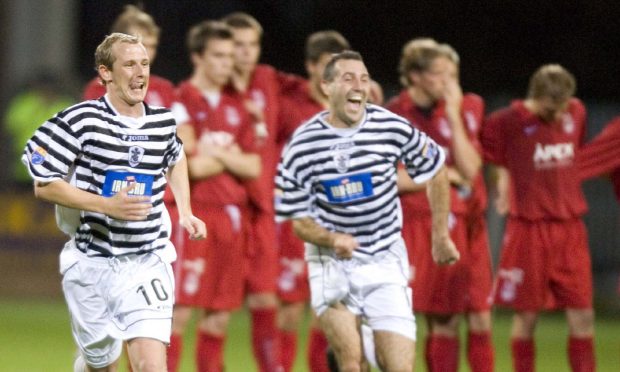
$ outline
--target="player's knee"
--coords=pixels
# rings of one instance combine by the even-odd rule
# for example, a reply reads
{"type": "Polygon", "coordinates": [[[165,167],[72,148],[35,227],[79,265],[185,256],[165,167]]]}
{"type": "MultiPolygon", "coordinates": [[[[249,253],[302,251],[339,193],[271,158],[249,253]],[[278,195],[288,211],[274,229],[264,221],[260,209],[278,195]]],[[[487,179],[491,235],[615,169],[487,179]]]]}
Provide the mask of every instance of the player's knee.
{"type": "Polygon", "coordinates": [[[592,335],[594,331],[594,313],[592,309],[580,309],[578,310],[570,309],[566,311],[567,315],[567,320],[569,328],[569,333],[574,336],[579,336],[583,337],[592,335]]]}
{"type": "Polygon", "coordinates": [[[199,329],[210,334],[217,335],[222,335],[226,334],[226,333],[230,318],[230,312],[220,311],[218,312],[214,312],[208,313],[203,315],[199,322],[199,329]]]}

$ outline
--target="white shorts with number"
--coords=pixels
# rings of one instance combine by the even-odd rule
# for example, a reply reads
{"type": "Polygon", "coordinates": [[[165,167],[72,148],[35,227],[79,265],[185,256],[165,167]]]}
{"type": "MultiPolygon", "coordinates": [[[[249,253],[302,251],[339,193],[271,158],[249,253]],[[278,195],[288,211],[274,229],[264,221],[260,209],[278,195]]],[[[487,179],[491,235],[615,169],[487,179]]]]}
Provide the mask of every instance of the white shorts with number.
{"type": "Polygon", "coordinates": [[[362,317],[373,330],[385,330],[395,332],[413,340],[416,340],[416,330],[415,319],[412,309],[412,290],[408,287],[409,267],[406,250],[403,241],[399,240],[392,245],[389,250],[376,255],[373,262],[361,261],[355,258],[347,260],[334,258],[333,251],[319,248],[319,256],[307,256],[312,307],[319,316],[331,305],[337,302],[342,302],[353,313],[362,317]]]}
{"type": "Polygon", "coordinates": [[[75,249],[69,241],[61,255],[61,266],[63,291],[70,311],[73,336],[82,354],[89,365],[96,368],[102,368],[114,362],[121,354],[123,341],[139,337],[153,338],[168,344],[170,338],[173,306],[174,302],[174,283],[171,265],[154,253],[115,258],[88,257],[75,249]]]}

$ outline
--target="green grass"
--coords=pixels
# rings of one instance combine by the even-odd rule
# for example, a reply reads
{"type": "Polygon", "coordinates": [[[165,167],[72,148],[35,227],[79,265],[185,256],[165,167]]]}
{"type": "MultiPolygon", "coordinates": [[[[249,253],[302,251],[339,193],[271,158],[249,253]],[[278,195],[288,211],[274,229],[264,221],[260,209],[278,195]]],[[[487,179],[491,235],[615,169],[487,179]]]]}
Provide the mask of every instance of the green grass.
{"type": "MultiPolygon", "coordinates": [[[[7,372],[39,371],[43,372],[70,371],[75,350],[72,340],[69,324],[69,317],[64,303],[57,301],[34,301],[0,300],[0,371],[7,372]]],[[[540,319],[537,331],[537,371],[551,371],[556,372],[569,371],[566,355],[566,328],[564,318],[561,314],[546,314],[540,319]]],[[[246,311],[240,311],[234,315],[227,340],[225,359],[227,372],[249,372],[256,371],[249,340],[249,319],[246,311]]],[[[607,317],[596,319],[596,348],[598,372],[614,372],[620,370],[620,318],[607,317]]],[[[496,349],[496,372],[511,371],[508,337],[510,324],[509,315],[497,312],[494,323],[494,341],[496,349]]],[[[193,343],[194,331],[187,333],[181,371],[186,372],[193,372],[194,348],[193,343]]],[[[299,341],[299,356],[295,366],[295,372],[307,371],[305,360],[305,331],[299,341]]],[[[420,341],[418,344],[416,372],[424,371],[420,341]]],[[[460,372],[470,371],[462,357],[460,372]]]]}

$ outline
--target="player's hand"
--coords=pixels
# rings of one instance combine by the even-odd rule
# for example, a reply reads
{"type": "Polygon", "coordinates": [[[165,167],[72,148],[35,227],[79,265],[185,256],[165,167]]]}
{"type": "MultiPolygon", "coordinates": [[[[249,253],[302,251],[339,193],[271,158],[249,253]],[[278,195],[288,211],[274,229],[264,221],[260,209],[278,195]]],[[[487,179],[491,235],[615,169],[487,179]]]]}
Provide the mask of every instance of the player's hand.
{"type": "Polygon", "coordinates": [[[336,233],[332,233],[332,247],[339,258],[349,259],[353,257],[353,252],[359,245],[355,238],[348,234],[336,233]]]}
{"type": "Polygon", "coordinates": [[[457,79],[453,77],[446,78],[444,93],[444,99],[446,103],[446,108],[447,112],[451,112],[457,115],[460,115],[460,113],[463,97],[463,93],[460,85],[457,79]]]}
{"type": "Polygon", "coordinates": [[[450,265],[456,263],[460,258],[460,254],[451,238],[445,237],[446,238],[433,239],[432,248],[432,253],[433,259],[437,264],[442,265],[450,265]]]}
{"type": "Polygon", "coordinates": [[[138,185],[133,181],[130,185],[122,189],[113,196],[105,199],[104,213],[109,216],[116,219],[134,221],[146,220],[152,209],[152,204],[149,196],[134,196],[128,194],[138,185]]]}
{"type": "Polygon", "coordinates": [[[198,240],[206,238],[207,234],[206,224],[203,221],[192,215],[185,217],[180,217],[180,223],[185,229],[189,234],[190,240],[198,240]]]}

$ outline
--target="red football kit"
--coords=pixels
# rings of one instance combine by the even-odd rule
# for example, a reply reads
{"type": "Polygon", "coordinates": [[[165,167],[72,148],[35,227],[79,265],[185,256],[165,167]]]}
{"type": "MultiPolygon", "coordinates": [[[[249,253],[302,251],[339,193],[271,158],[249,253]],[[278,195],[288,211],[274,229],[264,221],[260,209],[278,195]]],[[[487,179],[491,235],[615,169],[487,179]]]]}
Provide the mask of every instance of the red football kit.
{"type": "MultiPolygon", "coordinates": [[[[280,254],[278,288],[278,293],[281,300],[288,303],[303,302],[308,301],[310,297],[306,266],[304,256],[304,242],[297,237],[293,230],[291,221],[278,224],[278,237],[280,248],[280,254]]],[[[311,97],[310,92],[309,82],[301,79],[295,83],[289,82],[283,92],[280,110],[278,132],[276,136],[276,143],[278,154],[280,154],[284,146],[298,127],[313,116],[325,109],[322,105],[311,97]]]]}
{"type": "Polygon", "coordinates": [[[583,142],[586,122],[586,110],[580,100],[574,98],[569,101],[566,112],[560,120],[547,124],[530,112],[521,100],[514,101],[509,107],[497,111],[489,116],[483,128],[481,138],[486,159],[507,169],[510,175],[510,209],[506,227],[500,264],[495,285],[495,303],[521,311],[564,308],[588,308],[592,306],[592,278],[587,233],[581,218],[587,208],[582,192],[575,155],[583,142]]]}
{"type": "MultiPolygon", "coordinates": [[[[449,220],[450,235],[462,257],[456,264],[448,266],[438,266],[433,262],[431,237],[432,223],[430,207],[425,192],[409,193],[400,195],[403,214],[403,227],[402,234],[408,249],[409,259],[412,271],[411,285],[414,293],[414,310],[427,313],[448,314],[489,309],[491,304],[489,298],[492,286],[491,260],[484,214],[486,206],[486,191],[480,174],[471,187],[451,186],[451,204],[449,220]]],[[[454,159],[451,151],[452,139],[452,130],[445,113],[445,101],[439,101],[436,106],[428,111],[417,107],[405,89],[388,103],[387,108],[409,120],[413,126],[425,132],[447,151],[446,165],[454,167],[454,159]]],[[[475,148],[481,151],[478,137],[484,112],[484,103],[479,96],[472,94],[465,94],[462,103],[462,119],[469,137],[475,148]]]]}
{"type": "MultiPolygon", "coordinates": [[[[216,310],[232,310],[241,306],[244,296],[244,284],[247,273],[247,248],[250,217],[249,208],[250,199],[245,186],[232,174],[226,172],[200,180],[191,181],[192,209],[196,216],[204,221],[208,230],[207,239],[200,241],[191,241],[184,235],[176,245],[178,257],[175,267],[177,286],[176,304],[195,306],[216,310]]],[[[212,105],[204,94],[187,81],[180,84],[178,91],[178,101],[185,107],[190,119],[186,125],[193,125],[199,147],[201,142],[212,143],[221,146],[236,144],[245,152],[255,152],[256,146],[252,121],[237,93],[229,88],[225,88],[219,96],[217,104],[212,105]]]]}

